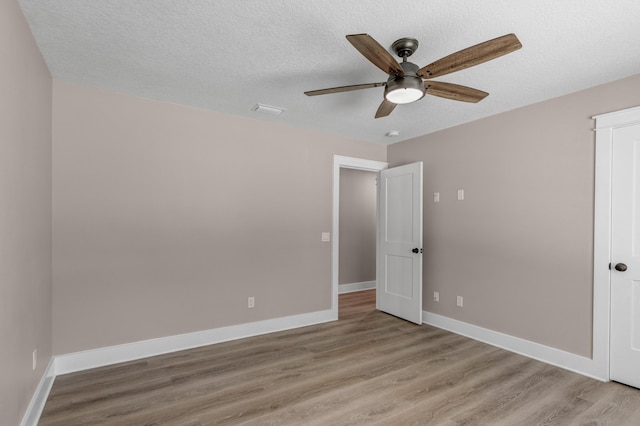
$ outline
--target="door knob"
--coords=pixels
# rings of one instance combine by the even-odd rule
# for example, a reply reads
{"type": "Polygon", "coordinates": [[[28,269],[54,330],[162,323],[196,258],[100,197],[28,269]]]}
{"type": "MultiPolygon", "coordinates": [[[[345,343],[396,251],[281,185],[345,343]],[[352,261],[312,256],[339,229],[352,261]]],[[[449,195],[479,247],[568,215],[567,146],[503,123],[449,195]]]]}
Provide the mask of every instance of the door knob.
{"type": "Polygon", "coordinates": [[[618,271],[623,272],[627,270],[627,265],[623,263],[619,263],[615,265],[615,269],[618,271]]]}
{"type": "Polygon", "coordinates": [[[423,249],[413,248],[412,251],[414,253],[422,253],[423,251],[423,249]]]}

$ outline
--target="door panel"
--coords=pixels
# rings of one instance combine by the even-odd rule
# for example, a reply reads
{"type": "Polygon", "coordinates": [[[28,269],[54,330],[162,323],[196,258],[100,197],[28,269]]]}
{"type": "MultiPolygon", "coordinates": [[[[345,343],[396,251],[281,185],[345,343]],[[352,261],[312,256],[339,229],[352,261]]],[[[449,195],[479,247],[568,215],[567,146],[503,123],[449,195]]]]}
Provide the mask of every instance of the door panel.
{"type": "MultiPolygon", "coordinates": [[[[637,326],[632,327],[631,334],[631,349],[636,352],[640,350],[640,327],[637,325],[640,325],[640,281],[632,281],[632,291],[631,302],[632,306],[631,311],[631,317],[630,322],[637,326]]],[[[640,368],[640,365],[637,366],[640,368]]]]}
{"type": "Polygon", "coordinates": [[[610,379],[640,388],[640,323],[640,125],[634,125],[613,130],[612,194],[611,263],[611,316],[610,379]]]}
{"type": "Polygon", "coordinates": [[[413,260],[409,258],[400,256],[387,255],[386,260],[387,261],[386,268],[387,272],[385,281],[386,285],[385,291],[392,295],[411,299],[413,297],[412,278],[412,264],[413,260]]]}
{"type": "Polygon", "coordinates": [[[378,189],[378,206],[377,307],[383,311],[418,324],[422,324],[422,162],[406,165],[380,171],[378,189]],[[417,248],[418,253],[412,252],[417,248]]]}
{"type": "Polygon", "coordinates": [[[386,189],[387,203],[385,210],[387,215],[386,240],[390,242],[399,243],[413,240],[412,216],[414,212],[412,207],[413,199],[413,174],[404,174],[395,176],[393,175],[386,177],[386,189]]]}

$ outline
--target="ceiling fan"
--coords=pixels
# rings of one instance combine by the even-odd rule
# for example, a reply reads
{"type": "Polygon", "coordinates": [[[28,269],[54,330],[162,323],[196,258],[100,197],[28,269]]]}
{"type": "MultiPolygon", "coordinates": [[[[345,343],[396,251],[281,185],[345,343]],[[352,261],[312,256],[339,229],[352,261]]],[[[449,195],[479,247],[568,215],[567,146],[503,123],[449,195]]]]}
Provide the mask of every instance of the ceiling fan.
{"type": "Polygon", "coordinates": [[[411,38],[402,38],[392,43],[392,50],[403,59],[400,63],[375,40],[367,34],[346,35],[347,40],[364,56],[375,65],[389,75],[386,82],[351,85],[304,92],[307,96],[312,96],[378,87],[384,87],[384,99],[375,114],[375,118],[388,116],[398,104],[411,103],[423,98],[425,94],[461,101],[475,103],[485,98],[489,93],[477,89],[455,84],[429,80],[431,79],[480,64],[520,49],[522,45],[514,34],[508,34],[464,49],[447,56],[421,68],[406,60],[418,49],[418,40],[411,38]]]}

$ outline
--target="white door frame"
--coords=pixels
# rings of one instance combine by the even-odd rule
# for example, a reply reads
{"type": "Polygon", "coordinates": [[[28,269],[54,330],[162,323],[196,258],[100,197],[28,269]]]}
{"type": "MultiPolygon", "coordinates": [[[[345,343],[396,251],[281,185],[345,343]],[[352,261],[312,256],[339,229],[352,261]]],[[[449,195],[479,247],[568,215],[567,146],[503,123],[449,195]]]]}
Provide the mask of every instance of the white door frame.
{"type": "Polygon", "coordinates": [[[610,273],[609,264],[611,257],[611,186],[613,135],[613,129],[640,123],[640,106],[615,112],[594,116],[596,123],[595,172],[594,231],[593,326],[593,343],[592,356],[594,367],[593,374],[605,380],[610,380],[609,365],[610,301],[610,273]]]}
{"type": "Polygon", "coordinates": [[[340,188],[340,169],[344,168],[375,172],[386,169],[389,163],[383,162],[343,156],[338,155],[334,155],[333,170],[333,196],[331,252],[332,252],[332,298],[331,309],[334,320],[338,320],[338,303],[339,281],[339,210],[340,188]]]}

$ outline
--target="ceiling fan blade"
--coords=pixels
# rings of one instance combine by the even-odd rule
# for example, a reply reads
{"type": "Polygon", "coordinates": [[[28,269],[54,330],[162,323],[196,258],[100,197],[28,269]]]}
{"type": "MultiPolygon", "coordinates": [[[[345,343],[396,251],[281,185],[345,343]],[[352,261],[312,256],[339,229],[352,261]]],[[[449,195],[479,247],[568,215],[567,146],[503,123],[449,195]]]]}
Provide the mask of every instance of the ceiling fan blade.
{"type": "Polygon", "coordinates": [[[397,104],[391,102],[385,99],[383,101],[378,108],[375,115],[375,118],[379,118],[388,116],[395,108],[397,104]]]}
{"type": "Polygon", "coordinates": [[[480,101],[490,94],[489,93],[476,89],[465,86],[449,83],[428,80],[424,82],[427,94],[444,98],[460,101],[475,103],[480,101]]]}
{"type": "Polygon", "coordinates": [[[522,46],[515,34],[507,34],[507,35],[472,46],[447,56],[432,63],[418,70],[417,74],[426,79],[437,77],[474,66],[483,63],[512,52],[521,48],[522,46]]]}
{"type": "Polygon", "coordinates": [[[346,38],[358,51],[375,65],[389,75],[402,76],[404,75],[404,70],[389,52],[370,36],[367,34],[357,34],[353,35],[347,35],[346,38]]]}
{"type": "Polygon", "coordinates": [[[344,92],[369,88],[380,87],[387,85],[384,81],[380,83],[373,83],[353,85],[345,86],[323,89],[304,92],[304,94],[308,96],[312,96],[328,94],[344,92]]]}

